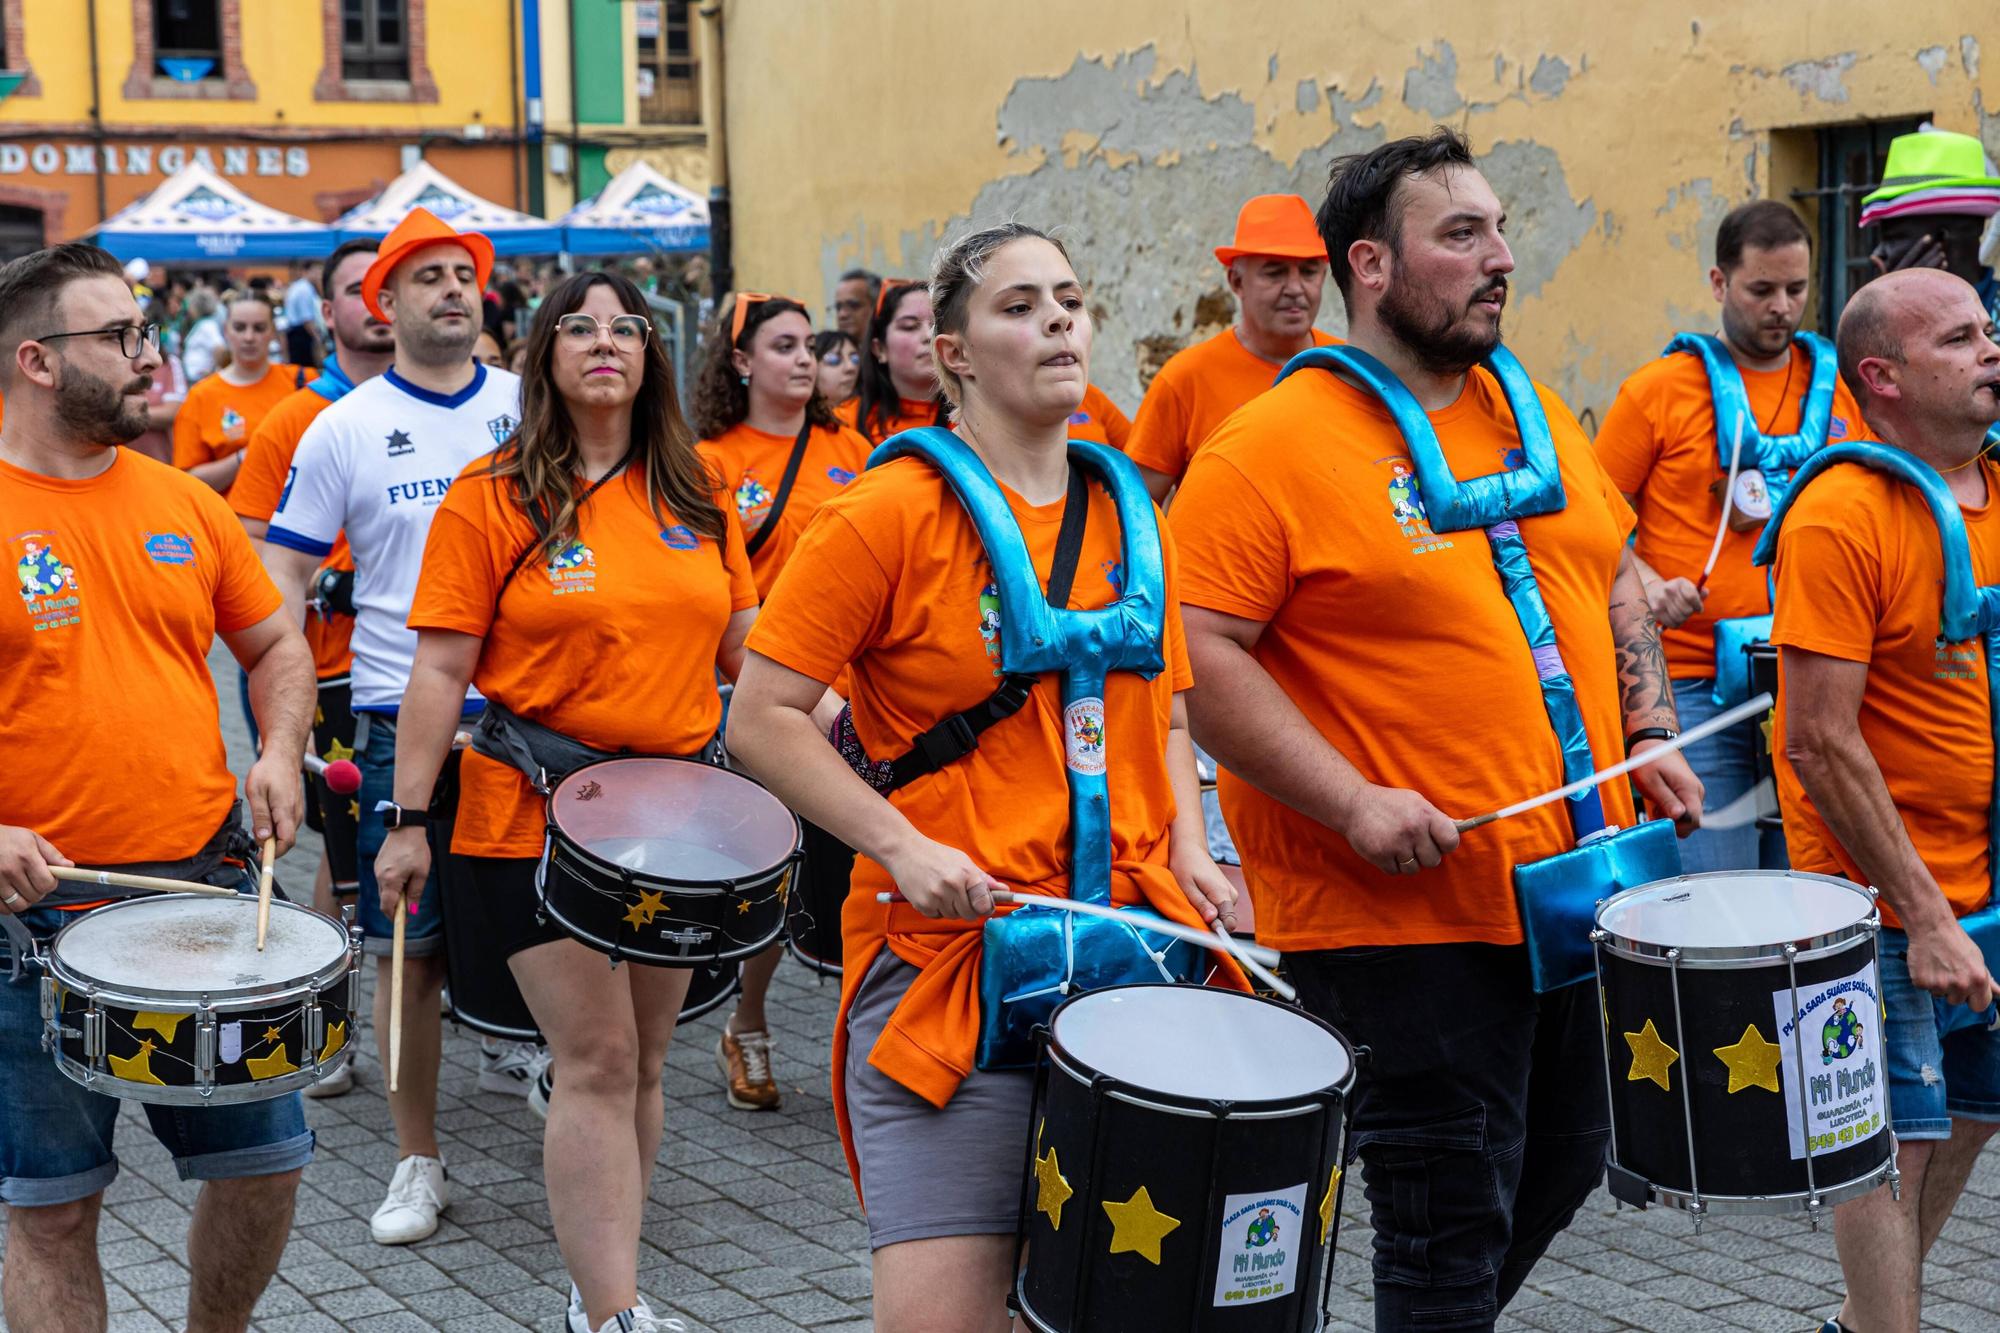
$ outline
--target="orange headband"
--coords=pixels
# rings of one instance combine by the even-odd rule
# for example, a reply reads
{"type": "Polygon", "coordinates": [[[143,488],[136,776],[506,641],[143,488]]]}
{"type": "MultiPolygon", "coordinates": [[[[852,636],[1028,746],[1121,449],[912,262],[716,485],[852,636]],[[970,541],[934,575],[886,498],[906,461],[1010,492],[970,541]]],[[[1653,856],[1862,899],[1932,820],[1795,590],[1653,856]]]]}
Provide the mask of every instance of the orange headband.
{"type": "Polygon", "coordinates": [[[735,297],[732,318],[730,345],[735,346],[741,338],[749,312],[754,306],[773,301],[782,301],[797,305],[803,310],[803,304],[790,297],[779,294],[756,292],[740,292],[735,297]]]}
{"type": "Polygon", "coordinates": [[[899,279],[884,279],[881,286],[875,308],[875,317],[879,318],[892,294],[902,289],[926,285],[917,280],[899,279]]]}

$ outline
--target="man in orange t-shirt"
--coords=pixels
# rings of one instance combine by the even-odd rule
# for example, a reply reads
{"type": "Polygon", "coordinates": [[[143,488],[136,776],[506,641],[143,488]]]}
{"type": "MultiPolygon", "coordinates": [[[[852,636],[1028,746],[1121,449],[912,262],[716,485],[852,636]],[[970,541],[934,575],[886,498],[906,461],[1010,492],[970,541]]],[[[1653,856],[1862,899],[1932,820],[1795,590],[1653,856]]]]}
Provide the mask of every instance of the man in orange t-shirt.
{"type": "Polygon", "coordinates": [[[190,387],[173,423],[174,464],[226,495],[231,488],[249,441],[264,417],[282,400],[316,376],[315,370],[271,363],[268,346],[273,335],[273,318],[269,301],[257,294],[234,297],[226,307],[224,329],[232,359],[228,365],[190,387]]]}
{"type": "MultiPolygon", "coordinates": [[[[1916,486],[1870,468],[1842,463],[1808,483],[1782,518],[1776,557],[1777,606],[1772,641],[1780,645],[1779,790],[1794,867],[1876,887],[1885,927],[1879,937],[1881,1043],[1891,1127],[1898,1143],[1901,1198],[1879,1189],[1835,1209],[1835,1237],[1848,1288],[1846,1304],[1826,1328],[1907,1333],[1919,1328],[1923,1260],[2000,1117],[2000,1035],[1989,1025],[2000,984],[1961,921],[1993,896],[1990,844],[1996,789],[1988,652],[1978,639],[1948,644],[1941,639],[1944,555],[1938,524],[1916,486]]],[[[1963,518],[1975,585],[2000,585],[2000,467],[1983,458],[1985,433],[2000,417],[2000,347],[1972,286],[1940,270],[1911,269],[1863,286],[1844,310],[1838,332],[1840,367],[1875,436],[1936,470],[1963,518]]]]}
{"type": "MultiPolygon", "coordinates": [[[[255,835],[291,847],[300,811],[299,769],[312,698],[309,654],[243,533],[211,489],[118,443],[145,430],[148,382],[163,364],[117,261],[96,246],[69,244],[41,250],[0,268],[0,379],[11,399],[0,446],[0,545],[17,591],[0,607],[0,958],[0,1202],[5,1202],[5,1319],[15,1328],[84,1327],[105,1310],[96,1246],[103,1192],[119,1172],[113,1142],[122,1102],[67,1078],[43,1050],[40,982],[19,966],[27,952],[123,889],[55,880],[50,869],[82,864],[254,889],[255,835]],[[266,746],[244,780],[251,826],[244,830],[207,657],[218,635],[247,671],[266,746]]],[[[183,1176],[203,1182],[188,1237],[193,1323],[241,1329],[275,1269],[291,1226],[297,1184],[314,1146],[296,1093],[270,1099],[194,1109],[147,1105],[148,1124],[183,1176]]],[[[193,1058],[189,1028],[144,1043],[113,1021],[101,1052],[135,1081],[170,1073],[193,1058]]]]}
{"type": "Polygon", "coordinates": [[[1328,257],[1307,202],[1293,194],[1253,196],[1240,209],[1233,243],[1215,250],[1238,306],[1238,318],[1230,328],[1174,354],[1157,373],[1142,399],[1125,451],[1139,465],[1155,501],[1162,502],[1181,479],[1196,450],[1229,414],[1271,386],[1285,363],[1300,350],[1337,341],[1312,327],[1320,312],[1328,257]]]}
{"type": "MultiPolygon", "coordinates": [[[[1480,361],[1497,348],[1512,256],[1500,232],[1503,210],[1458,134],[1443,129],[1337,162],[1319,218],[1356,347],[1375,357],[1426,412],[1446,469],[1461,480],[1524,467],[1516,410],[1546,418],[1565,503],[1557,510],[1491,517],[1492,529],[1435,530],[1436,502],[1417,485],[1417,450],[1375,395],[1321,368],[1299,371],[1233,414],[1197,452],[1169,516],[1182,556],[1182,596],[1197,684],[1189,708],[1196,736],[1224,765],[1221,794],[1255,904],[1258,941],[1279,947],[1304,1004],[1375,1054],[1352,1111],[1375,1227],[1376,1328],[1489,1326],[1601,1176],[1609,1122],[1595,996],[1584,985],[1535,994],[1510,881],[1515,866],[1571,850],[1580,832],[1561,803],[1458,835],[1453,823],[1564,784],[1566,757],[1551,725],[1542,672],[1567,670],[1595,768],[1661,743],[1676,724],[1655,626],[1624,552],[1633,517],[1570,414],[1546,388],[1511,404],[1480,361]],[[1525,546],[1554,637],[1553,653],[1529,647],[1522,618],[1501,588],[1490,543],[1514,538],[1525,546]],[[1409,1175],[1409,1144],[1421,1145],[1426,1169],[1409,1175]]],[[[1675,755],[1638,778],[1653,808],[1674,819],[1698,818],[1700,786],[1675,755]]],[[[1625,783],[1599,792],[1610,824],[1635,822],[1625,783]]]]}
{"type": "MultiPolygon", "coordinates": [[[[1701,356],[1683,350],[1654,360],[1626,379],[1594,443],[1605,469],[1638,513],[1635,559],[1663,639],[1681,725],[1692,728],[1722,710],[1716,699],[1717,620],[1768,615],[1772,608],[1766,575],[1749,560],[1762,523],[1732,507],[1725,525],[1721,489],[1727,484],[1732,433],[1718,438],[1718,413],[1701,356]],[[1702,577],[1719,533],[1722,541],[1712,570],[1702,577]]],[[[1788,203],[1763,199],[1728,213],[1718,229],[1710,287],[1721,309],[1721,339],[1743,390],[1752,428],[1766,438],[1799,432],[1815,370],[1813,352],[1794,341],[1809,298],[1811,259],[1808,230],[1788,203]]],[[[1762,725],[1754,718],[1687,748],[1686,759],[1702,780],[1713,817],[1681,846],[1686,872],[1785,867],[1784,830],[1758,827],[1756,816],[1775,801],[1762,786],[1762,725]]],[[[1830,418],[1815,446],[1861,435],[1860,411],[1845,386],[1835,382],[1830,418]]],[[[1739,470],[1755,466],[1757,440],[1739,455],[1739,470]]],[[[1822,374],[1834,374],[1829,354],[1822,374]]]]}

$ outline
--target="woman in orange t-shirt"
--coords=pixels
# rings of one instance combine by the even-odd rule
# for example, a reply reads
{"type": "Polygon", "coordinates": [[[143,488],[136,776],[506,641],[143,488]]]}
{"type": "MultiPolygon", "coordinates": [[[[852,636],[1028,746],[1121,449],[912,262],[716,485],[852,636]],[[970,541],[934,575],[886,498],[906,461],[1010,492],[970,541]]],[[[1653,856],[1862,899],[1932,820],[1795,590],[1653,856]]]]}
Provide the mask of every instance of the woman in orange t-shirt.
{"type": "MultiPolygon", "coordinates": [[[[994,910],[993,889],[1069,897],[1072,864],[1067,745],[1059,671],[1040,674],[1022,709],[987,728],[971,752],[882,796],[832,749],[809,714],[838,672],[851,671],[854,736],[876,760],[908,753],[917,734],[993,695],[1001,667],[994,574],[974,526],[942,475],[921,458],[899,458],[872,469],[822,508],[781,575],[756,628],[730,720],[731,749],[796,810],[860,850],[846,907],[842,1005],[834,1036],[834,1097],[841,1133],[869,1214],[877,1330],[1003,1329],[1033,1074],[974,1069],[983,918],[994,910]],[[893,887],[907,903],[877,901],[893,887]]],[[[1086,506],[1068,607],[1101,608],[1122,595],[1121,532],[1111,493],[1097,481],[1073,486],[1067,454],[1068,424],[1083,398],[1092,325],[1065,252],[1039,232],[1013,224],[974,234],[938,261],[936,354],[946,391],[959,406],[957,434],[994,476],[1041,582],[1049,578],[1066,509],[1086,506]]],[[[1163,670],[1150,679],[1122,669],[1107,675],[1102,700],[1109,807],[1110,901],[1145,905],[1189,924],[1230,917],[1235,894],[1207,854],[1181,692],[1192,684],[1180,628],[1172,553],[1164,536],[1163,670]]]]}
{"type": "Polygon", "coordinates": [[[255,294],[231,298],[224,312],[224,327],[230,358],[228,364],[189,387],[173,425],[173,464],[226,495],[232,485],[249,440],[271,409],[318,374],[311,369],[271,363],[268,350],[274,332],[270,302],[255,294]]]}
{"type": "MultiPolygon", "coordinates": [[[[692,417],[702,453],[735,503],[760,594],[769,590],[816,509],[850,483],[866,464],[870,442],[838,421],[819,394],[810,323],[803,305],[788,298],[737,294],[712,335],[692,393],[692,417]]],[[[770,980],[785,952],[780,943],[742,965],[740,998],[719,1039],[718,1059],[730,1105],[743,1110],[776,1110],[782,1097],[771,1067],[772,1048],[764,1008],[770,980]]],[[[839,873],[839,864],[809,870],[839,873]]]]}
{"type": "Polygon", "coordinates": [[[947,407],[940,389],[932,346],[934,328],[929,290],[923,283],[889,278],[883,283],[869,328],[857,396],[839,409],[841,418],[875,444],[912,427],[945,424],[947,407]]]}
{"type": "MultiPolygon", "coordinates": [[[[592,271],[566,279],[539,307],[530,336],[519,432],[496,452],[470,465],[451,486],[433,521],[409,621],[420,641],[398,721],[395,801],[407,811],[423,811],[450,748],[468,683],[513,714],[598,750],[687,755],[708,749],[721,718],[714,676],[735,677],[757,600],[734,509],[722,503],[677,406],[671,368],[651,330],[641,292],[623,277],[592,271]]],[[[662,1066],[692,971],[676,968],[614,965],[554,927],[538,925],[534,873],[543,842],[543,804],[523,772],[471,748],[463,754],[453,850],[468,860],[473,888],[513,930],[498,942],[554,1057],[562,1088],[551,1100],[544,1149],[549,1201],[559,1245],[572,1275],[571,1330],[613,1329],[642,1306],[636,1288],[641,1214],[663,1127],[662,1066]]],[[[421,894],[431,860],[422,828],[393,828],[375,864],[386,904],[421,894]]]]}

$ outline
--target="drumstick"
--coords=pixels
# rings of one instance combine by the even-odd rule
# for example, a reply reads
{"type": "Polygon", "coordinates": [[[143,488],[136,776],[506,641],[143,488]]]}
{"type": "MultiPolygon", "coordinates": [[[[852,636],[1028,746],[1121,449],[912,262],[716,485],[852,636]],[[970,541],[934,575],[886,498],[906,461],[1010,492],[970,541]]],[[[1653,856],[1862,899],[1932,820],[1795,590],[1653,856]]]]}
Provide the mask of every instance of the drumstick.
{"type": "Polygon", "coordinates": [[[275,837],[267,837],[263,843],[258,895],[256,945],[258,952],[264,951],[271,910],[276,843],[275,837]]]}
{"type": "Polygon", "coordinates": [[[1512,817],[1558,801],[1650,764],[1695,742],[1771,708],[1773,701],[1771,693],[1765,692],[1693,728],[1660,746],[1601,770],[1575,782],[1487,814],[1454,822],[1460,833],[1498,820],[1512,817]]]}
{"type": "Polygon", "coordinates": [[[148,890],[164,893],[189,893],[216,896],[239,897],[236,890],[191,881],[86,869],[75,867],[49,867],[50,874],[58,880],[148,890]]]}
{"type": "Polygon", "coordinates": [[[403,988],[407,909],[400,900],[393,911],[389,1032],[389,1092],[398,1092],[402,1038],[403,988]]]}
{"type": "MultiPolygon", "coordinates": [[[[1268,965],[1278,965],[1281,956],[1274,950],[1243,942],[1225,934],[1220,941],[1202,930],[1161,918],[1147,921],[1140,928],[1201,947],[1231,954],[1240,962],[1249,958],[1268,965]]],[[[996,903],[1048,907],[1083,915],[1130,923],[1124,910],[1068,899],[998,890],[991,895],[996,903]]],[[[887,903],[908,902],[902,894],[893,892],[877,893],[877,901],[887,903]]]]}
{"type": "MultiPolygon", "coordinates": [[[[1238,964],[1288,1002],[1296,1002],[1297,994],[1294,988],[1253,958],[1237,954],[1238,964]]],[[[1218,937],[1226,941],[1235,942],[1219,921],[1211,922],[1211,929],[1218,937]]]]}
{"type": "Polygon", "coordinates": [[[360,773],[358,767],[350,760],[327,761],[316,755],[307,754],[303,756],[303,766],[308,774],[325,779],[330,790],[339,795],[351,795],[358,791],[360,784],[360,773]]]}
{"type": "Polygon", "coordinates": [[[1736,420],[1730,462],[1723,500],[1722,515],[1712,548],[1696,586],[1697,593],[1702,592],[1717,562],[1729,525],[1734,496],[1734,488],[1738,473],[1743,432],[1744,414],[1739,413],[1736,420]]]}

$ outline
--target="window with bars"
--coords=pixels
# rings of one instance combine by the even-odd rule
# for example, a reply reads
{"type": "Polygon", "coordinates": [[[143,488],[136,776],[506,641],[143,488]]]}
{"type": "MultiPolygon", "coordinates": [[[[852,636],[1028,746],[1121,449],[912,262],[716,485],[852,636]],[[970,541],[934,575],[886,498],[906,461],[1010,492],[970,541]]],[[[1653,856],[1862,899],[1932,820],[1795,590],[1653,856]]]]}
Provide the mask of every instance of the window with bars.
{"type": "Polygon", "coordinates": [[[637,55],[637,88],[642,124],[698,124],[701,117],[699,60],[694,45],[690,0],[638,0],[634,8],[637,55]]]}
{"type": "Polygon", "coordinates": [[[410,75],[407,0],[342,0],[341,15],[342,57],[341,73],[346,80],[409,81],[410,75]]]}
{"type": "Polygon", "coordinates": [[[153,7],[155,60],[162,75],[184,83],[223,78],[223,53],[221,0],[154,0],[153,7]]]}
{"type": "Polygon", "coordinates": [[[1870,256],[1876,238],[1859,228],[1862,197],[1876,189],[1883,176],[1889,144],[1895,137],[1917,131],[1924,117],[1907,117],[1827,127],[1818,130],[1818,189],[1803,193],[1817,200],[1819,219],[1819,330],[1831,337],[1848,298],[1876,274],[1870,256]]]}

